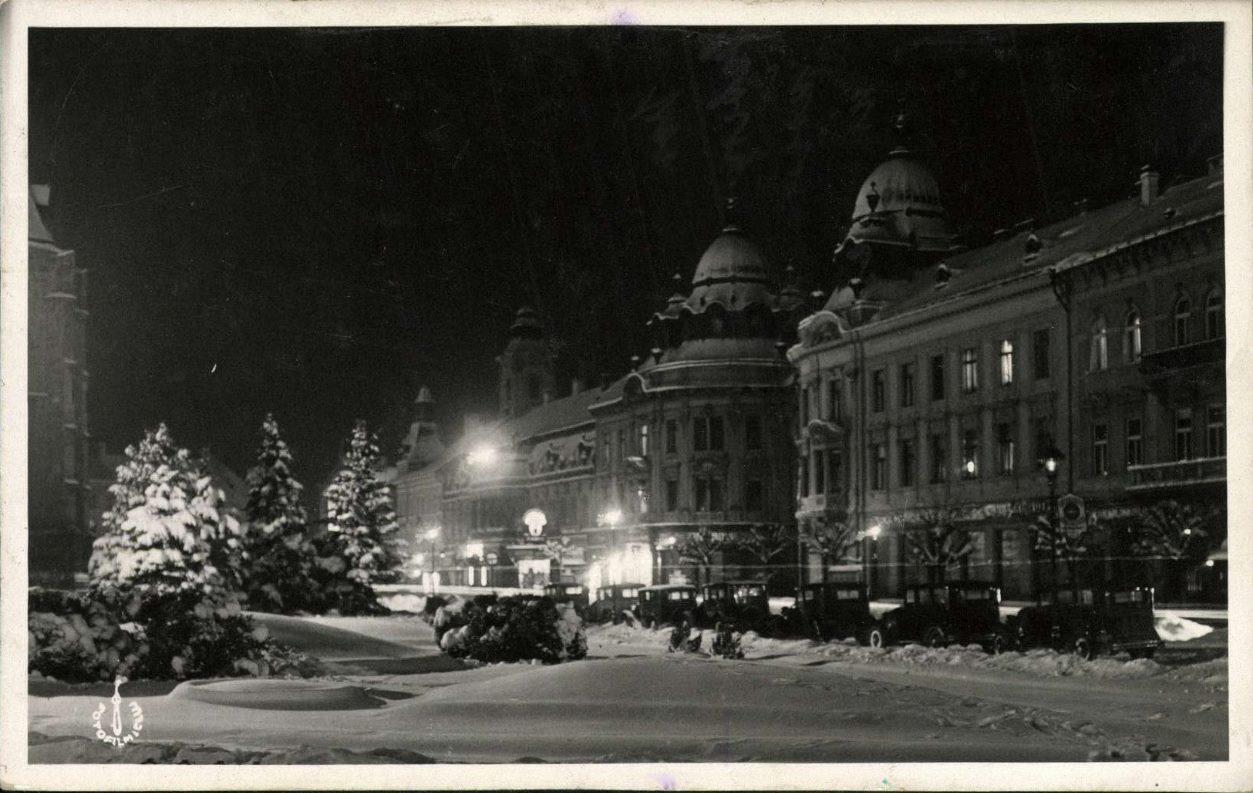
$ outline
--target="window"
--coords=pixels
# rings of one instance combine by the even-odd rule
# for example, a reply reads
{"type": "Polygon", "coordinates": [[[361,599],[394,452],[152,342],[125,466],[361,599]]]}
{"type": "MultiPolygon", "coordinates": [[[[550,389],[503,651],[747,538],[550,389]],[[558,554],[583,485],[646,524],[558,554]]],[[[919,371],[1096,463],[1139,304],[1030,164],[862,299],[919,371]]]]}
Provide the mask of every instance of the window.
{"type": "Polygon", "coordinates": [[[665,451],[670,454],[677,453],[678,439],[678,422],[673,419],[668,419],[665,424],[665,451]]]}
{"type": "Polygon", "coordinates": [[[885,404],[885,374],[883,369],[872,372],[872,408],[873,412],[883,412],[885,404]]]}
{"type": "Polygon", "coordinates": [[[754,415],[750,415],[745,417],[745,448],[750,451],[760,450],[762,447],[762,429],[760,416],[754,415]]]}
{"type": "Polygon", "coordinates": [[[800,401],[800,424],[802,429],[806,427],[809,423],[810,386],[805,386],[801,388],[800,401]]]}
{"type": "Polygon", "coordinates": [[[1103,316],[1098,316],[1092,324],[1090,352],[1089,371],[1102,371],[1108,369],[1108,338],[1106,322],[1103,316]]]}
{"type": "Polygon", "coordinates": [[[827,383],[828,399],[828,411],[827,415],[829,420],[837,422],[842,419],[842,410],[840,396],[840,383],[837,378],[833,378],[827,383]]]}
{"type": "Polygon", "coordinates": [[[915,397],[915,388],[914,367],[912,363],[905,363],[900,366],[900,377],[899,381],[900,395],[900,405],[903,407],[910,407],[914,405],[915,397]]]}
{"type": "Polygon", "coordinates": [[[962,387],[964,392],[969,393],[978,390],[978,361],[977,350],[974,348],[965,348],[962,354],[962,387]]]}
{"type": "Polygon", "coordinates": [[[931,456],[930,477],[932,483],[944,483],[947,479],[948,466],[947,459],[947,449],[944,436],[940,434],[933,434],[930,439],[930,452],[931,456]]]}
{"type": "Polygon", "coordinates": [[[1032,340],[1033,372],[1033,377],[1038,380],[1049,378],[1051,373],[1050,360],[1050,330],[1045,328],[1034,331],[1032,340]]]}
{"type": "Polygon", "coordinates": [[[693,428],[694,446],[696,451],[722,451],[724,447],[724,429],[722,417],[714,416],[701,416],[693,419],[693,428]]]}
{"type": "Polygon", "coordinates": [[[1108,461],[1108,426],[1104,423],[1095,423],[1092,428],[1092,473],[1097,476],[1104,476],[1109,474],[1108,461]]]}
{"type": "Polygon", "coordinates": [[[1224,335],[1223,294],[1218,290],[1214,290],[1207,296],[1205,308],[1206,334],[1206,339],[1218,339],[1224,335]]]}
{"type": "Polygon", "coordinates": [[[812,454],[812,465],[814,480],[813,492],[817,495],[825,494],[826,490],[826,482],[825,459],[824,453],[820,451],[814,451],[812,454]]]}
{"type": "Polygon", "coordinates": [[[1035,430],[1034,435],[1034,452],[1036,460],[1042,461],[1049,455],[1053,448],[1052,420],[1047,418],[1034,421],[1034,426],[1035,430]]]}
{"type": "Polygon", "coordinates": [[[827,473],[829,484],[828,491],[834,491],[841,487],[842,465],[842,458],[839,450],[830,448],[827,452],[827,473]]]}
{"type": "Polygon", "coordinates": [[[672,512],[677,511],[679,502],[679,483],[677,479],[667,479],[665,487],[666,510],[672,512]]]}
{"type": "Polygon", "coordinates": [[[931,397],[933,401],[943,400],[945,397],[945,376],[944,355],[936,355],[931,358],[931,397]]]}
{"type": "Polygon", "coordinates": [[[696,511],[718,511],[722,509],[723,482],[719,477],[702,475],[694,478],[695,506],[696,511]]]}
{"type": "Polygon", "coordinates": [[[898,442],[899,480],[901,486],[906,487],[914,485],[915,452],[913,440],[903,439],[898,442]]]}
{"type": "Polygon", "coordinates": [[[1218,457],[1225,456],[1225,405],[1210,405],[1207,409],[1207,436],[1206,453],[1208,457],[1218,457]]]}
{"type": "Polygon", "coordinates": [[[1174,311],[1174,342],[1176,346],[1181,346],[1187,344],[1189,335],[1190,303],[1186,297],[1181,297],[1176,300],[1174,311]]]}
{"type": "Polygon", "coordinates": [[[962,448],[962,479],[972,479],[978,477],[978,458],[979,444],[977,430],[968,430],[963,433],[962,448]]]}
{"type": "Polygon", "coordinates": [[[649,452],[649,426],[646,424],[641,424],[637,429],[637,451],[640,456],[647,456],[649,452]]]}
{"type": "Polygon", "coordinates": [[[1014,353],[1013,344],[1011,340],[1006,339],[1001,341],[1000,350],[1000,381],[1002,386],[1013,384],[1014,376],[1014,353]]]}
{"type": "Polygon", "coordinates": [[[1192,410],[1185,408],[1176,411],[1175,424],[1175,454],[1176,460],[1187,460],[1193,458],[1192,445],[1192,410]]]}
{"type": "Polygon", "coordinates": [[[1124,360],[1128,363],[1134,363],[1140,360],[1142,353],[1142,322],[1138,311],[1132,310],[1127,316],[1126,321],[1124,345],[1124,360]]]}
{"type": "Polygon", "coordinates": [[[1143,464],[1142,427],[1142,422],[1140,418],[1127,418],[1126,425],[1126,466],[1134,466],[1143,464]]]}
{"type": "Polygon", "coordinates": [[[748,479],[745,483],[745,491],[744,495],[745,509],[750,512],[760,512],[763,508],[763,485],[761,480],[757,479],[748,479]]]}
{"type": "Polygon", "coordinates": [[[619,429],[616,434],[617,448],[617,455],[619,458],[623,458],[627,456],[628,452],[626,441],[626,433],[625,429],[619,429]]]}
{"type": "Polygon", "coordinates": [[[801,456],[799,460],[799,464],[798,481],[800,489],[800,497],[809,497],[809,468],[807,456],[801,456]]]}
{"type": "Polygon", "coordinates": [[[886,470],[886,447],[882,444],[874,444],[871,449],[873,462],[872,473],[871,489],[876,490],[881,490],[885,488],[886,470]]]}
{"type": "Polygon", "coordinates": [[[1013,475],[1015,467],[1015,441],[1009,424],[1004,423],[997,425],[997,465],[999,473],[1006,476],[1013,475]]]}

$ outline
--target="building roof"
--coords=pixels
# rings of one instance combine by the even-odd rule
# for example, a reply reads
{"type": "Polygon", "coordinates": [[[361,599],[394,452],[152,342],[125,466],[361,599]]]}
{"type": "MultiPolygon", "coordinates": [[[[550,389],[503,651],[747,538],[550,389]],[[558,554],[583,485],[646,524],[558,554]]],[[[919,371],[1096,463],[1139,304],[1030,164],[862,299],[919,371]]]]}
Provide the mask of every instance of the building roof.
{"type": "Polygon", "coordinates": [[[874,169],[864,182],[856,199],[847,241],[856,244],[869,243],[907,247],[923,251],[948,251],[954,247],[954,236],[949,229],[940,195],[939,185],[931,169],[920,159],[904,148],[893,151],[889,158],[874,169]]]}
{"type": "Polygon", "coordinates": [[[591,388],[563,398],[551,400],[534,408],[526,413],[502,423],[502,430],[511,435],[519,441],[578,426],[592,421],[592,417],[587,408],[599,399],[602,393],[601,388],[591,388]]]}
{"type": "Polygon", "coordinates": [[[685,303],[694,312],[699,313],[712,304],[717,303],[730,310],[737,310],[754,303],[770,306],[773,302],[771,293],[773,284],[764,254],[758,246],[744,234],[736,224],[729,224],[713,241],[699,260],[692,281],[693,288],[685,303]]]}
{"type": "Polygon", "coordinates": [[[881,320],[952,300],[990,286],[1023,277],[1041,277],[1051,268],[1073,267],[1127,245],[1222,214],[1223,208],[1222,171],[1167,188],[1145,207],[1137,195],[1100,208],[1080,213],[1039,229],[1033,229],[1026,225],[990,244],[945,258],[938,266],[919,272],[903,286],[897,285],[895,289],[897,299],[886,305],[877,319],[881,320]]]}

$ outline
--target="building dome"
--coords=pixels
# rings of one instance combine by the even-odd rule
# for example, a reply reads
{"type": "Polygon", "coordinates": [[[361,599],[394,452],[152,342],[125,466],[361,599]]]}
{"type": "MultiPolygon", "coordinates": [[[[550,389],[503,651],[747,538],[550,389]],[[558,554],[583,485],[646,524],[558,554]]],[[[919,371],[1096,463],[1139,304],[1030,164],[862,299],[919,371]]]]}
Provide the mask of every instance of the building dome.
{"type": "Polygon", "coordinates": [[[729,224],[709,246],[699,261],[692,282],[693,289],[686,302],[693,311],[700,312],[713,303],[720,303],[724,309],[738,310],[755,303],[771,306],[773,281],[770,277],[765,257],[760,248],[745,236],[737,225],[729,224]]]}
{"type": "Polygon", "coordinates": [[[904,148],[898,148],[866,178],[856,198],[848,240],[856,244],[869,243],[906,247],[927,252],[952,250],[955,238],[949,229],[936,178],[928,166],[904,148]]]}

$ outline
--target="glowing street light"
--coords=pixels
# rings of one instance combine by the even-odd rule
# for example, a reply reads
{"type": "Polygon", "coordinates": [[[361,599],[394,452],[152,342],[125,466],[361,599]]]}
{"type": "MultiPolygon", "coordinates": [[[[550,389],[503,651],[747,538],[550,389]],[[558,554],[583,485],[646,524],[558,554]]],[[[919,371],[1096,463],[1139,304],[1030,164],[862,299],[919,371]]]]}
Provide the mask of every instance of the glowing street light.
{"type": "Polygon", "coordinates": [[[468,453],[466,458],[468,463],[477,467],[486,467],[495,463],[498,457],[498,450],[493,445],[486,443],[480,443],[471,449],[468,453]]]}
{"type": "Polygon", "coordinates": [[[876,524],[870,527],[866,530],[866,536],[876,541],[881,535],[882,531],[882,527],[876,524]]]}
{"type": "Polygon", "coordinates": [[[611,526],[617,526],[623,521],[623,513],[620,509],[615,507],[610,509],[602,514],[601,519],[604,524],[611,526]]]}

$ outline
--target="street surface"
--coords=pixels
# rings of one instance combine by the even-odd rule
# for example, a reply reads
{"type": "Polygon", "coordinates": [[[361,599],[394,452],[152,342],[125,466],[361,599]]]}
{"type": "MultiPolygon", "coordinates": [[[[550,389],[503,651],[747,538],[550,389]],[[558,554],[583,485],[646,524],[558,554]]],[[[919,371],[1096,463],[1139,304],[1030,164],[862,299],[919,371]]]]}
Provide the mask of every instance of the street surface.
{"type": "MultiPolygon", "coordinates": [[[[970,649],[894,648],[888,651],[805,641],[746,638],[747,660],[733,661],[665,652],[667,634],[622,626],[591,628],[588,660],[554,666],[500,665],[470,668],[439,653],[430,628],[415,617],[304,619],[260,616],[276,637],[330,663],[336,673],[313,683],[323,687],[355,687],[356,698],[331,697],[304,710],[283,709],[282,681],[230,680],[191,692],[168,683],[136,683],[122,689],[145,713],[144,742],[183,745],[196,762],[231,761],[231,751],[287,752],[278,761],[341,761],[374,751],[374,760],[395,762],[868,761],[1073,761],[1115,759],[1223,759],[1227,753],[1226,630],[1220,629],[1190,642],[1168,645],[1155,661],[1100,658],[1090,664],[1047,652],[989,657],[970,649]],[[202,700],[216,697],[255,705],[249,708],[202,700]]],[[[48,681],[31,683],[31,762],[101,762],[120,758],[112,748],[89,739],[91,712],[112,687],[75,687],[48,681]]],[[[128,747],[128,759],[154,747],[128,747]]]]}

